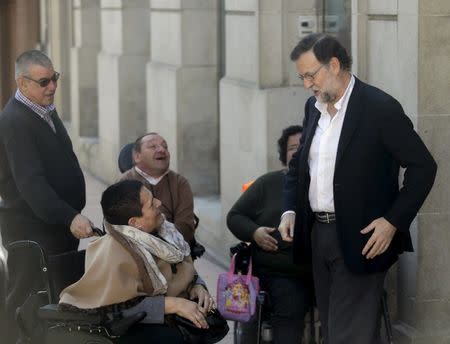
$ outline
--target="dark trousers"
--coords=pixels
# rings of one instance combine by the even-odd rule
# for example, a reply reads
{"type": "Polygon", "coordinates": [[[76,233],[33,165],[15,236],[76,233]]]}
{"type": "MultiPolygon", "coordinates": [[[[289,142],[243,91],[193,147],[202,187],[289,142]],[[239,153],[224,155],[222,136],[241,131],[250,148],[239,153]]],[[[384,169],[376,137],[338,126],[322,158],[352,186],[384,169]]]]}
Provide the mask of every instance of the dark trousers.
{"type": "MultiPolygon", "coordinates": [[[[270,313],[269,323],[273,329],[273,343],[278,344],[297,344],[301,342],[304,328],[304,318],[309,309],[311,302],[311,294],[309,286],[301,280],[287,277],[261,276],[260,281],[262,290],[266,291],[269,296],[269,305],[265,306],[270,313]]],[[[246,323],[241,323],[241,337],[239,342],[245,344],[257,343],[257,318],[256,315],[253,319],[246,323]]]]}
{"type": "Polygon", "coordinates": [[[337,235],[335,223],[327,224],[315,222],[312,231],[312,253],[313,273],[316,296],[323,336],[326,344],[373,344],[379,341],[379,319],[384,280],[386,272],[362,275],[356,275],[349,271],[344,262],[337,235]]]}

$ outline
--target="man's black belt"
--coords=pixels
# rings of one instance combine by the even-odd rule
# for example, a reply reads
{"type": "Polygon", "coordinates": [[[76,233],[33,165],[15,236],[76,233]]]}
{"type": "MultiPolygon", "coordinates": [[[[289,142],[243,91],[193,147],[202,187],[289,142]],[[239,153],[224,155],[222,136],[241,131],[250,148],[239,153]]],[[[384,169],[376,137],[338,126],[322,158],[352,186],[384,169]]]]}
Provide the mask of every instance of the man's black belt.
{"type": "Polygon", "coordinates": [[[317,212],[313,214],[315,214],[315,217],[318,222],[325,223],[333,223],[337,220],[336,219],[335,213],[323,212],[317,212]]]}

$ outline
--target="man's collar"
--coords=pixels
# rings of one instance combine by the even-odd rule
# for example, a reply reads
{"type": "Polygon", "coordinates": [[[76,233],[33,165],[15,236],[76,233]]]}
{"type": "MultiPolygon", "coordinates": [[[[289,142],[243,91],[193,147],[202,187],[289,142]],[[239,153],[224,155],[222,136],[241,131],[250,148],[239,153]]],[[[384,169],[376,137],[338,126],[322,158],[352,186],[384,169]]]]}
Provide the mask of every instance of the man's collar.
{"type": "Polygon", "coordinates": [[[146,173],[136,166],[134,166],[135,169],[138,174],[139,174],[145,179],[152,185],[156,185],[169,173],[169,169],[166,170],[160,177],[156,178],[146,173]]]}
{"type": "MultiPolygon", "coordinates": [[[[345,99],[350,95],[351,91],[352,90],[355,83],[355,78],[353,74],[351,74],[351,76],[345,91],[339,100],[334,104],[334,108],[338,111],[340,110],[343,104],[345,99]]],[[[322,102],[320,102],[317,98],[315,105],[316,108],[322,113],[323,113],[328,110],[327,109],[327,104],[322,102]]]]}
{"type": "Polygon", "coordinates": [[[54,104],[51,104],[47,106],[43,106],[36,103],[32,101],[21,92],[18,88],[15,94],[15,99],[16,99],[24,104],[39,115],[41,116],[45,116],[56,108],[54,104]]]}

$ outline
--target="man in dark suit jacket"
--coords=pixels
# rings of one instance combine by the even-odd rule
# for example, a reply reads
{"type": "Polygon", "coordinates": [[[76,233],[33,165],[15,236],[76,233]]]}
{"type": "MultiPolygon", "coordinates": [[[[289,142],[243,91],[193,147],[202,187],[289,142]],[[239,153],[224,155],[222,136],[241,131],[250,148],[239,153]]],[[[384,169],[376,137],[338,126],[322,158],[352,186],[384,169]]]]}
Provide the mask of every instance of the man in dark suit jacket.
{"type": "Polygon", "coordinates": [[[350,73],[351,59],[344,47],[333,37],[322,34],[312,34],[300,41],[291,54],[304,85],[315,94],[305,104],[304,132],[299,149],[292,160],[284,189],[284,211],[279,228],[284,240],[294,241],[294,259],[312,259],[316,296],[324,337],[327,344],[349,343],[372,344],[376,339],[377,320],[386,272],[402,251],[413,251],[409,227],[433,185],[436,169],[436,164],[400,105],[393,97],[374,87],[361,82],[350,73]],[[406,168],[403,185],[398,187],[399,166],[406,168]]]}
{"type": "MultiPolygon", "coordinates": [[[[85,204],[85,181],[77,159],[73,151],[71,141],[63,125],[56,112],[53,101],[59,75],[53,68],[51,60],[42,52],[34,50],[23,53],[16,59],[16,81],[18,88],[15,95],[8,102],[0,116],[0,225],[4,247],[15,240],[32,240],[37,242],[50,254],[57,254],[77,249],[78,239],[93,235],[90,221],[80,213],[85,204]]],[[[21,262],[8,261],[10,279],[9,281],[6,310],[10,323],[8,327],[11,337],[10,342],[14,341],[16,329],[14,318],[15,309],[22,304],[29,293],[39,287],[39,264],[25,256],[21,262]]]]}

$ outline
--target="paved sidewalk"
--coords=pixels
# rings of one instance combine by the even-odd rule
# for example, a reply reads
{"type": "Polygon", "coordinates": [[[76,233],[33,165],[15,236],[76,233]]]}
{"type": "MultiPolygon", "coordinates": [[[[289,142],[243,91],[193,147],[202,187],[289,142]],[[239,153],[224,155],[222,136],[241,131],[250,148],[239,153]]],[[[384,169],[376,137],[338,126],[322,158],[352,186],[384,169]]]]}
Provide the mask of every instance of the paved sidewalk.
{"type": "MultiPolygon", "coordinates": [[[[105,190],[106,185],[84,169],[85,180],[86,178],[87,202],[83,214],[87,216],[97,227],[101,227],[102,221],[102,214],[100,205],[101,193],[105,190]]],[[[216,292],[217,278],[219,274],[225,270],[206,257],[201,258],[196,260],[195,263],[196,268],[201,277],[205,280],[212,296],[216,298],[216,292]]],[[[219,343],[224,344],[233,344],[233,339],[232,333],[233,329],[233,323],[229,321],[230,331],[228,335],[219,343]]],[[[80,246],[84,248],[87,244],[88,240],[86,239],[81,241],[80,246]]]]}

